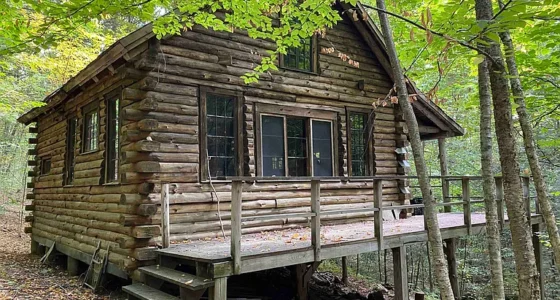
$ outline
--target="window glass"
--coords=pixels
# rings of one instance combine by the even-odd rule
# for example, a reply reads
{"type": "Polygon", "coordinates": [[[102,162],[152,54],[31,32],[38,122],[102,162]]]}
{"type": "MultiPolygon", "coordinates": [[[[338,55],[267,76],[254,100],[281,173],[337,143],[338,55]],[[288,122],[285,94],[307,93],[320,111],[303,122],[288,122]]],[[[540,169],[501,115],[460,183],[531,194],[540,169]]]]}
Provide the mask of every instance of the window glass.
{"type": "Polygon", "coordinates": [[[212,94],[207,94],[206,99],[206,105],[207,115],[206,119],[207,129],[207,144],[209,171],[211,177],[236,176],[235,134],[235,122],[234,118],[235,98],[231,96],[216,95],[212,94]]]}
{"type": "Polygon", "coordinates": [[[366,164],[367,142],[367,114],[363,113],[350,113],[350,130],[349,134],[350,138],[351,156],[351,166],[352,176],[366,176],[366,164]]]}
{"type": "Polygon", "coordinates": [[[285,176],[285,164],[284,159],[285,154],[284,149],[284,118],[280,117],[266,116],[262,116],[262,172],[263,176],[285,176]]]}
{"type": "Polygon", "coordinates": [[[107,119],[106,123],[107,143],[107,149],[105,153],[106,155],[105,161],[106,165],[106,175],[105,182],[114,182],[118,181],[119,163],[119,99],[113,99],[107,101],[107,119]]]}
{"type": "Polygon", "coordinates": [[[287,134],[287,141],[288,145],[287,149],[288,155],[288,176],[307,176],[307,146],[306,121],[302,118],[286,118],[287,134]]]}
{"type": "Polygon", "coordinates": [[[65,175],[64,180],[65,185],[72,185],[74,178],[75,156],[76,134],[77,122],[77,118],[73,117],[68,120],[67,127],[67,142],[66,146],[65,167],[65,175]]]}
{"type": "Polygon", "coordinates": [[[50,158],[46,158],[41,160],[40,171],[41,175],[45,175],[50,173],[51,169],[51,160],[50,158]]]}
{"type": "Polygon", "coordinates": [[[98,144],[98,114],[97,109],[86,113],[84,117],[84,134],[83,147],[83,151],[86,152],[97,150],[98,144]]]}
{"type": "Polygon", "coordinates": [[[332,176],[333,172],[332,155],[332,145],[331,122],[312,120],[312,132],[313,160],[313,176],[332,176]]]}
{"type": "Polygon", "coordinates": [[[283,60],[283,67],[299,70],[308,71],[313,71],[313,67],[312,63],[313,61],[312,57],[313,53],[312,48],[312,38],[307,39],[303,39],[299,47],[288,48],[286,55],[284,55],[283,60]]]}

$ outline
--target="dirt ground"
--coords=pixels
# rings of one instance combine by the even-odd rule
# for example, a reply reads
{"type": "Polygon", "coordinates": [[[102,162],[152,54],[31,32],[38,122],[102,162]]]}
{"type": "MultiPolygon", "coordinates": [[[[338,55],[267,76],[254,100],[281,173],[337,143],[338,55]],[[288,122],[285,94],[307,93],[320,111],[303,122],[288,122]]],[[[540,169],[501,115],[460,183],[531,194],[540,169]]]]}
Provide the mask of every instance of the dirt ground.
{"type": "MultiPolygon", "coordinates": [[[[69,276],[64,267],[64,262],[56,261],[47,265],[40,265],[40,257],[30,254],[30,236],[24,233],[23,229],[26,223],[22,225],[20,213],[22,207],[13,205],[0,205],[0,300],[9,299],[41,299],[45,300],[58,299],[78,300],[87,299],[127,299],[118,286],[123,282],[109,282],[108,286],[98,295],[94,294],[90,289],[82,287],[83,276],[69,276]]],[[[363,288],[367,283],[352,280],[350,286],[343,286],[338,278],[327,272],[322,272],[315,275],[310,287],[311,298],[318,300],[327,299],[331,300],[364,299],[377,299],[367,297],[372,290],[363,288]]]]}
{"type": "Polygon", "coordinates": [[[80,287],[82,277],[74,276],[69,276],[60,263],[55,263],[50,266],[40,264],[40,258],[30,254],[30,236],[24,233],[19,211],[21,207],[13,205],[0,206],[0,300],[9,299],[70,299],[74,300],[89,299],[113,299],[122,297],[118,291],[105,291],[100,295],[94,295],[90,289],[80,287]]]}

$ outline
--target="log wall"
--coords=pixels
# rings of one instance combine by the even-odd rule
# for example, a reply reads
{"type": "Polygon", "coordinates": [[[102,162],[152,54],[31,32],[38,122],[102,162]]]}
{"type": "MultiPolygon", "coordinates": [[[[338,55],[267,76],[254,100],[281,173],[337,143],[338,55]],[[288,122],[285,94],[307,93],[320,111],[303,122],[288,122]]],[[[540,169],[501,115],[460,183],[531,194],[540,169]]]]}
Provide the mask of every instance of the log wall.
{"type": "MultiPolygon", "coordinates": [[[[33,189],[33,198],[30,208],[33,212],[32,225],[32,235],[52,240],[91,255],[99,242],[103,250],[110,246],[109,261],[124,270],[131,271],[145,264],[152,264],[155,259],[154,247],[160,234],[160,229],[158,225],[124,226],[120,221],[127,216],[146,215],[153,214],[158,210],[155,205],[146,205],[121,203],[121,194],[128,193],[137,195],[149,192],[145,185],[133,183],[110,184],[102,185],[102,175],[104,171],[105,147],[106,95],[116,90],[132,86],[143,77],[127,72],[127,68],[148,49],[148,43],[143,43],[129,52],[129,62],[116,69],[107,70],[96,78],[97,81],[83,89],[70,99],[55,108],[49,113],[39,117],[37,124],[36,160],[51,158],[51,171],[47,174],[34,176],[30,185],[33,189]],[[82,107],[94,102],[99,102],[98,150],[90,153],[81,153],[81,145],[83,121],[82,107]],[[74,179],[71,186],[63,186],[66,150],[67,120],[72,116],[76,116],[78,120],[74,179]]],[[[124,94],[121,103],[122,107],[127,107],[129,95],[124,94]]],[[[129,126],[136,121],[124,121],[124,126],[129,126]]],[[[122,140],[122,148],[130,143],[122,140]]],[[[35,171],[40,172],[37,166],[35,171]]]]}
{"type": "MultiPolygon", "coordinates": [[[[236,91],[243,94],[243,134],[240,142],[243,147],[243,176],[257,176],[256,108],[260,105],[277,105],[279,109],[291,108],[336,114],[338,142],[338,175],[348,176],[346,114],[348,108],[370,110],[374,101],[385,97],[392,85],[390,78],[351,22],[346,19],[317,40],[320,49],[334,47],[335,53],[319,53],[319,75],[282,69],[261,75],[261,81],[246,86],[240,76],[249,72],[267,51],[276,48],[273,43],[261,40],[253,40],[241,32],[228,33],[211,31],[197,26],[181,35],[164,39],[155,46],[154,56],[139,61],[135,66],[147,76],[136,88],[127,89],[126,94],[137,95],[136,102],[123,112],[124,119],[138,121],[127,128],[126,135],[130,144],[123,148],[124,172],[123,177],[129,183],[153,182],[154,191],[144,197],[125,194],[122,199],[128,203],[159,203],[160,181],[172,183],[170,204],[171,239],[176,241],[220,236],[222,224],[227,234],[230,226],[231,183],[201,179],[201,153],[199,127],[199,114],[198,97],[200,87],[207,89],[236,91]],[[359,62],[359,69],[338,57],[338,50],[359,62]],[[363,90],[357,83],[364,80],[363,90]]],[[[310,187],[308,183],[279,182],[246,184],[243,191],[243,215],[248,216],[267,214],[310,211],[310,187]]],[[[399,165],[395,149],[406,145],[405,125],[397,109],[391,105],[375,108],[373,169],[377,175],[396,175],[406,173],[399,165]]],[[[373,200],[373,183],[344,182],[322,184],[322,209],[337,209],[371,207],[373,200]]],[[[309,220],[301,218],[270,221],[244,222],[244,232],[259,232],[307,225],[309,220]]],[[[407,195],[401,193],[398,181],[386,181],[384,185],[384,199],[387,204],[407,202],[407,195]]],[[[323,219],[323,224],[334,224],[372,220],[373,213],[333,215],[323,219]]],[[[159,224],[159,211],[153,216],[131,216],[124,219],[126,225],[159,224]]],[[[394,218],[389,210],[385,217],[394,218]]]]}

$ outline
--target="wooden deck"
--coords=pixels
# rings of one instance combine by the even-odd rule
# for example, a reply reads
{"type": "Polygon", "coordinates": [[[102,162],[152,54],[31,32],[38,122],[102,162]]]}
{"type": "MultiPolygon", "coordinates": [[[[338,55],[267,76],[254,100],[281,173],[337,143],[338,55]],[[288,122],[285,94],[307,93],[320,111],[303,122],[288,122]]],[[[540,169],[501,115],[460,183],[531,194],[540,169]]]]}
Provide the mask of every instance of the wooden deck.
{"type": "MultiPolygon", "coordinates": [[[[286,230],[243,235],[241,241],[241,251],[242,261],[240,274],[261,270],[315,261],[311,238],[311,231],[309,227],[303,227],[286,230]]],[[[362,222],[352,224],[321,226],[321,247],[320,260],[380,250],[377,241],[374,236],[374,222],[362,222]]],[[[185,260],[207,263],[211,265],[221,265],[219,274],[213,274],[217,277],[231,274],[230,263],[232,259],[230,237],[205,240],[188,241],[178,244],[173,244],[168,248],[159,250],[160,255],[173,257],[185,260]]],[[[382,250],[401,246],[410,243],[427,241],[427,234],[424,228],[423,216],[414,216],[407,219],[384,221],[383,232],[384,240],[382,250]]],[[[438,215],[439,225],[444,239],[468,235],[468,228],[464,223],[464,213],[441,213],[438,215]]],[[[478,234],[485,231],[485,215],[481,213],[471,213],[471,234],[478,234]]],[[[540,216],[533,214],[532,223],[542,222],[540,216]]],[[[507,226],[507,216],[505,216],[505,226],[507,226]]]]}

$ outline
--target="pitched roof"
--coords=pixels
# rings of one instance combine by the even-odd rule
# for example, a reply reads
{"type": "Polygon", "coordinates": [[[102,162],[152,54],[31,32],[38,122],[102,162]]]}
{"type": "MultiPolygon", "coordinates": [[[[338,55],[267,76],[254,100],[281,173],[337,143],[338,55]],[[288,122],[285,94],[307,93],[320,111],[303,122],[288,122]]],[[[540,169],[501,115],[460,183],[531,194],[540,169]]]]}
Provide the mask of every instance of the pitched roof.
{"type": "MultiPolygon", "coordinates": [[[[47,112],[71,96],[77,93],[89,82],[96,79],[96,76],[119,61],[123,62],[129,59],[128,52],[154,36],[152,25],[148,24],[116,42],[76,75],[68,80],[62,87],[56,90],[44,99],[45,105],[32,109],[18,118],[19,122],[26,124],[33,122],[39,116],[47,112]]],[[[459,136],[465,133],[464,129],[440,108],[417,89],[413,82],[409,80],[409,89],[420,96],[418,100],[413,102],[413,107],[417,116],[425,116],[438,130],[423,136],[424,139],[444,137],[459,136]]],[[[389,76],[394,80],[385,45],[381,33],[370,17],[354,20],[354,24],[389,76]]],[[[353,9],[359,10],[361,14],[367,15],[366,9],[358,2],[355,7],[345,3],[339,3],[344,10],[353,9]]]]}

